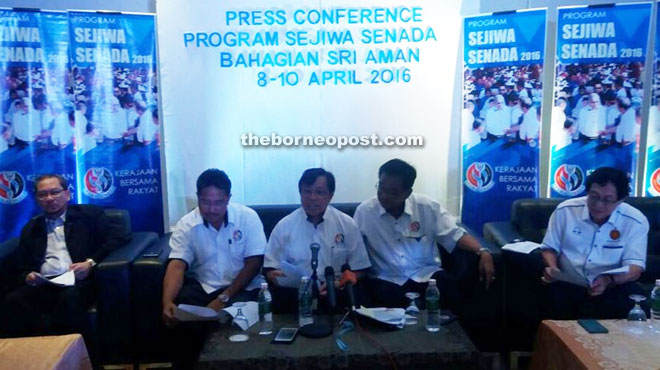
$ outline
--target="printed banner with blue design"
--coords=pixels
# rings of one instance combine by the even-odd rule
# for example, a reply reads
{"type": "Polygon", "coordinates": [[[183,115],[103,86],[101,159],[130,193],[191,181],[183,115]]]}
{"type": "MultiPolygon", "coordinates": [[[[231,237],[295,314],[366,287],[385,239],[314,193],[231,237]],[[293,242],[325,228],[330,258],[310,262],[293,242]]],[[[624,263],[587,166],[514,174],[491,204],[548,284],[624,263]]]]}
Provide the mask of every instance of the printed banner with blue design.
{"type": "Polygon", "coordinates": [[[29,219],[40,212],[33,195],[34,181],[39,174],[60,173],[68,181],[73,203],[93,203],[108,207],[129,209],[135,231],[163,231],[161,190],[159,136],[157,106],[154,17],[149,15],[102,14],[82,12],[32,12],[0,10],[0,65],[5,81],[0,87],[2,99],[2,121],[0,125],[0,242],[18,235],[29,219]]]}
{"type": "Polygon", "coordinates": [[[157,76],[154,17],[149,15],[70,12],[71,58],[72,69],[75,130],[78,202],[124,208],[130,212],[134,230],[163,232],[163,216],[160,167],[160,143],[156,85],[157,76]]]}
{"type": "Polygon", "coordinates": [[[485,222],[506,220],[510,219],[511,204],[516,199],[538,197],[539,136],[541,125],[542,81],[545,38],[546,11],[542,9],[471,17],[464,19],[464,74],[462,122],[463,184],[462,221],[480,233],[485,222]],[[486,210],[483,204],[489,204],[486,210]]]}
{"type": "Polygon", "coordinates": [[[554,93],[554,105],[551,118],[551,152],[550,197],[572,197],[584,194],[586,177],[596,168],[606,166],[618,168],[626,172],[631,180],[630,193],[634,194],[635,175],[641,120],[642,84],[649,30],[651,3],[636,3],[586,7],[566,7],[558,9],[556,69],[554,93]]]}
{"type": "Polygon", "coordinates": [[[649,112],[649,119],[647,135],[647,151],[644,196],[660,196],[660,41],[660,22],[657,21],[660,19],[660,12],[658,12],[658,17],[656,21],[654,52],[654,67],[653,84],[651,100],[652,103],[649,112]]]}
{"type": "Polygon", "coordinates": [[[71,123],[67,113],[71,107],[67,91],[69,42],[67,13],[61,12],[28,12],[8,10],[0,10],[0,69],[3,79],[0,89],[2,100],[2,120],[0,124],[0,242],[17,235],[30,218],[39,212],[33,193],[35,175],[43,173],[59,173],[72,183],[75,177],[75,160],[71,145],[71,123]]]}

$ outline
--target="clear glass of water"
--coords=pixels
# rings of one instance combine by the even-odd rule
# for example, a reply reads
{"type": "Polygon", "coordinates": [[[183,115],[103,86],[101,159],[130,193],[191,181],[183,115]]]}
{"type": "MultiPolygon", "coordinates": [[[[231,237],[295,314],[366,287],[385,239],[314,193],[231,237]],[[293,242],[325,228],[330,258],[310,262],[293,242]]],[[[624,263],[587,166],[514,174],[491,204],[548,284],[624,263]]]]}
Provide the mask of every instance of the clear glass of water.
{"type": "Polygon", "coordinates": [[[420,295],[419,293],[415,292],[408,292],[404,295],[411,301],[409,305],[405,311],[405,325],[416,325],[419,323],[420,311],[418,307],[416,306],[415,301],[420,295]]]}
{"type": "Polygon", "coordinates": [[[635,301],[634,308],[629,311],[627,319],[631,324],[629,331],[636,334],[643,334],[644,330],[640,324],[644,323],[647,319],[645,312],[644,312],[639,304],[647,298],[642,295],[634,294],[629,296],[629,298],[635,301]]]}

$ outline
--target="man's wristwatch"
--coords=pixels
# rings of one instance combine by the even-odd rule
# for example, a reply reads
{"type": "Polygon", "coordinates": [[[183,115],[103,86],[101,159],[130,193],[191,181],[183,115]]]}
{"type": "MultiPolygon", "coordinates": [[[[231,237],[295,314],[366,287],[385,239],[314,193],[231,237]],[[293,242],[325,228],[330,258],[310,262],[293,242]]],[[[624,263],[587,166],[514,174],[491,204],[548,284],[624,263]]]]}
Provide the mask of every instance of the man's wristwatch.
{"type": "Polygon", "coordinates": [[[480,248],[477,252],[477,255],[480,256],[484,253],[492,254],[491,253],[491,252],[488,248],[484,247],[480,248]]]}
{"type": "Polygon", "coordinates": [[[227,304],[230,298],[227,294],[223,293],[217,297],[221,302],[227,304]]]}
{"type": "Polygon", "coordinates": [[[98,264],[91,258],[87,258],[85,262],[89,262],[90,263],[92,268],[96,266],[98,264]]]}

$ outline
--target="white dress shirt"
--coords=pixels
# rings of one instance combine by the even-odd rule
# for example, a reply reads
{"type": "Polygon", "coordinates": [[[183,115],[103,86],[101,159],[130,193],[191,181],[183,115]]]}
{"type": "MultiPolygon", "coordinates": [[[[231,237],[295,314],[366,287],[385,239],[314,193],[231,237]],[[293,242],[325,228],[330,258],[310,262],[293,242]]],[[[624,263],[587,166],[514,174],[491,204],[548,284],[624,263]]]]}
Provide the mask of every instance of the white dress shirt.
{"type": "Polygon", "coordinates": [[[616,129],[615,136],[615,140],[620,143],[627,142],[632,142],[636,141],[637,135],[637,125],[635,112],[635,108],[628,108],[622,115],[619,124],[616,129]]]}
{"type": "Polygon", "coordinates": [[[485,123],[487,132],[493,135],[498,137],[504,135],[506,130],[510,129],[511,125],[511,117],[509,107],[502,105],[500,109],[496,107],[490,108],[486,114],[485,123]]]}
{"type": "Polygon", "coordinates": [[[336,277],[340,277],[342,265],[348,263],[352,271],[369,268],[371,264],[360,232],[354,220],[347,215],[331,206],[328,206],[323,216],[322,222],[315,226],[309,221],[307,215],[301,207],[291,213],[278,222],[271,233],[265,255],[264,268],[280,269],[283,261],[295,267],[306,276],[311,276],[311,252],[310,245],[317,242],[320,246],[317,272],[320,281],[325,281],[324,274],[326,266],[332,266],[336,277]]]}
{"type": "Polygon", "coordinates": [[[159,127],[154,124],[152,115],[150,111],[146,111],[139,117],[139,125],[137,129],[137,141],[144,143],[148,143],[154,140],[159,127]]]}
{"type": "Polygon", "coordinates": [[[465,234],[464,230],[457,226],[455,218],[444,209],[439,203],[424,195],[412,193],[405,202],[404,213],[397,219],[385,211],[375,196],[357,207],[354,218],[363,235],[372,263],[372,275],[377,278],[397,284],[402,285],[409,279],[419,282],[426,282],[437,271],[441,270],[440,256],[437,243],[441,244],[447,251],[451,253],[459,239],[465,234]]]}
{"type": "Polygon", "coordinates": [[[640,211],[626,203],[621,203],[612,213],[607,222],[600,226],[591,221],[587,204],[587,196],[562,201],[552,215],[543,242],[542,249],[553,249],[558,255],[563,253],[577,273],[584,277],[591,283],[603,272],[626,265],[636,265],[645,268],[647,244],[647,235],[649,228],[648,220],[640,211]]]}
{"type": "Polygon", "coordinates": [[[16,138],[25,142],[32,142],[41,132],[41,125],[38,114],[31,110],[26,113],[22,110],[18,110],[13,114],[12,121],[12,125],[14,132],[16,138]]]}
{"type": "Polygon", "coordinates": [[[524,113],[523,118],[519,132],[519,136],[521,140],[533,139],[537,139],[539,135],[540,125],[537,114],[537,109],[534,107],[530,107],[527,112],[524,113]]]}
{"type": "Polygon", "coordinates": [[[62,274],[68,271],[72,261],[66,245],[64,228],[64,224],[66,217],[66,212],[58,218],[53,220],[46,218],[47,236],[47,245],[45,257],[40,269],[41,274],[45,276],[54,276],[62,274]]]}
{"type": "MultiPolygon", "coordinates": [[[[169,259],[180,259],[186,262],[188,266],[187,273],[201,284],[206,293],[210,293],[221,288],[229,286],[244,266],[244,259],[251,256],[263,255],[265,250],[266,242],[262,224],[255,211],[245,206],[230,202],[227,207],[226,221],[218,231],[203,219],[198,208],[185,215],[175,226],[170,241],[171,252],[169,259]]],[[[259,287],[263,279],[258,274],[244,289],[251,290],[259,287]]]]}

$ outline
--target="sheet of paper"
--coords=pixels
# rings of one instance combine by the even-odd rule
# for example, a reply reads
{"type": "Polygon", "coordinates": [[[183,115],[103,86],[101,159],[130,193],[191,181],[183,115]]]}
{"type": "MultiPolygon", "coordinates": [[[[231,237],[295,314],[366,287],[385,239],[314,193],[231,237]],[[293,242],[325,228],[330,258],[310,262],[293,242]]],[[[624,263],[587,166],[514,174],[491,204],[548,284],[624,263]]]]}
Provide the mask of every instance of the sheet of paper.
{"type": "Polygon", "coordinates": [[[286,276],[277,278],[277,281],[280,286],[285,287],[294,288],[298,288],[303,274],[301,270],[285,261],[281,263],[280,269],[286,276]]]}
{"type": "MultiPolygon", "coordinates": [[[[239,327],[243,330],[246,330],[253,325],[259,321],[258,306],[257,302],[251,301],[246,302],[242,302],[246,304],[242,309],[242,314],[246,317],[248,322],[246,328],[244,322],[240,324],[243,324],[239,327]]],[[[224,308],[224,311],[228,313],[233,317],[235,317],[238,311],[238,308],[234,306],[224,308]]]]}
{"type": "Polygon", "coordinates": [[[601,273],[602,274],[621,274],[628,273],[630,269],[630,265],[626,265],[624,266],[606,271],[601,273]]]}
{"type": "Polygon", "coordinates": [[[555,274],[555,278],[558,280],[577,285],[585,287],[590,287],[590,282],[576,271],[564,253],[561,253],[558,258],[558,263],[559,271],[555,274]]]}
{"type": "Polygon", "coordinates": [[[355,311],[359,314],[381,322],[401,328],[405,325],[405,310],[401,308],[386,308],[382,307],[372,308],[366,308],[362,306],[355,311]]]}
{"type": "Polygon", "coordinates": [[[53,278],[49,280],[52,284],[60,286],[74,286],[75,284],[75,275],[74,271],[71,270],[63,274],[53,278]]]}
{"type": "Polygon", "coordinates": [[[503,246],[502,249],[520,253],[528,254],[537,249],[541,247],[541,244],[528,241],[524,241],[522,242],[510,243],[503,246]]]}
{"type": "Polygon", "coordinates": [[[72,271],[68,271],[60,275],[53,277],[46,277],[39,273],[36,273],[37,282],[44,283],[59,286],[75,286],[75,273],[72,271]]]}
{"type": "Polygon", "coordinates": [[[218,313],[214,310],[208,307],[183,304],[179,304],[175,310],[174,317],[180,321],[212,321],[218,319],[218,313]]]}

